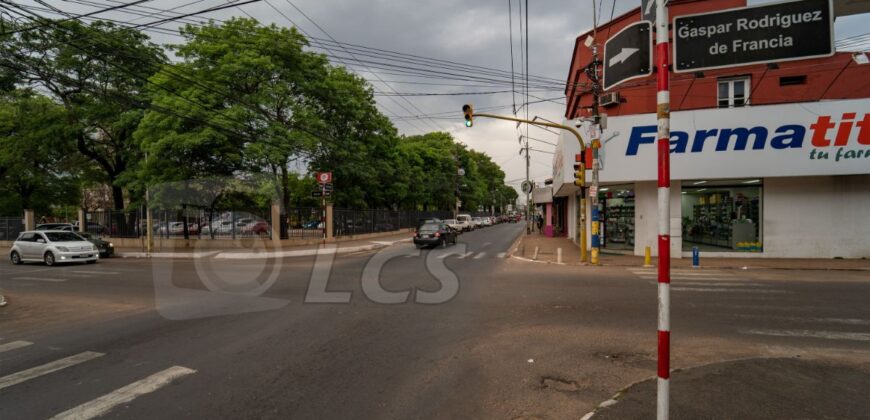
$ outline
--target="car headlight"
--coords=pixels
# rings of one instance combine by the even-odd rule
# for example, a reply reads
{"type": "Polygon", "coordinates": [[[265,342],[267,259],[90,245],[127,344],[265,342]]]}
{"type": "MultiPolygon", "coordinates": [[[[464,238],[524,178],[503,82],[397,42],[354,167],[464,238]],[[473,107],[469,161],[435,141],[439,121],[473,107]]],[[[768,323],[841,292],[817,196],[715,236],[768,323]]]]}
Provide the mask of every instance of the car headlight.
{"type": "Polygon", "coordinates": [[[112,248],[114,247],[113,243],[109,242],[108,245],[108,247],[112,248]]]}
{"type": "Polygon", "coordinates": [[[59,246],[58,245],[57,249],[62,252],[69,252],[69,249],[67,247],[59,246]]]}

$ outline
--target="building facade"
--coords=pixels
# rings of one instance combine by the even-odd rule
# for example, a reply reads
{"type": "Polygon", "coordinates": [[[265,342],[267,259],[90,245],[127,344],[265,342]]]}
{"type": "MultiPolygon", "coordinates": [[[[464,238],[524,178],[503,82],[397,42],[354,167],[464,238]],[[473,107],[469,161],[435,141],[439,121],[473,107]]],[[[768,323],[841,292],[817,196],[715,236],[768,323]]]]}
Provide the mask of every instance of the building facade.
{"type": "MultiPolygon", "coordinates": [[[[688,256],[695,246],[708,256],[739,256],[799,258],[870,257],[870,112],[870,65],[864,53],[838,52],[829,57],[671,75],[671,256],[688,256]]],[[[602,250],[643,255],[646,245],[656,254],[657,228],[656,86],[654,76],[633,80],[608,91],[600,111],[608,116],[602,139],[599,199],[602,218],[602,250]]],[[[574,136],[561,136],[553,162],[553,207],[554,233],[577,239],[580,190],[573,185],[573,161],[580,148],[574,136]]],[[[593,57],[583,42],[591,32],[578,36],[568,80],[566,122],[580,126],[586,140],[593,138],[588,126],[580,120],[591,115],[592,98],[584,69],[593,57]]],[[[672,0],[669,7],[670,17],[745,6],[743,0],[672,0]]],[[[596,30],[599,44],[629,24],[641,20],[639,7],[596,30]]]]}

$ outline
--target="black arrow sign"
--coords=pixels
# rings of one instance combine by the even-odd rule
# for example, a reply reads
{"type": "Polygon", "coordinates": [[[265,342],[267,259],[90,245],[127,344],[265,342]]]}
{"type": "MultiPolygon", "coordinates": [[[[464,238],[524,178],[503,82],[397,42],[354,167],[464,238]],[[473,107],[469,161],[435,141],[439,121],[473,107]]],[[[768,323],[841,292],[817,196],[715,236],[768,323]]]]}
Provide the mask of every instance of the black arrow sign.
{"type": "Polygon", "coordinates": [[[652,24],[647,21],[642,21],[626,27],[605,42],[604,51],[603,80],[604,90],[608,90],[625,81],[648,76],[652,73],[652,24]]]}

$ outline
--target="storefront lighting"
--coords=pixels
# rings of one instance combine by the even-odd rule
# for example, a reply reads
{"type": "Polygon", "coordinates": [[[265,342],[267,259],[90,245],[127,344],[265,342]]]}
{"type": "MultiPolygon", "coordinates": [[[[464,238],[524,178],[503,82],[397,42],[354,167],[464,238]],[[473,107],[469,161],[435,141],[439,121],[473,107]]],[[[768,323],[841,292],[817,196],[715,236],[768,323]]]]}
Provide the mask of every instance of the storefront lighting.
{"type": "Polygon", "coordinates": [[[609,191],[609,188],[600,188],[600,190],[598,190],[603,192],[605,191],[609,191]]]}
{"type": "Polygon", "coordinates": [[[699,185],[707,183],[709,181],[703,180],[702,181],[698,181],[693,183],[693,185],[699,185]]]}
{"type": "Polygon", "coordinates": [[[744,184],[751,184],[760,182],[760,179],[753,179],[755,180],[744,181],[744,184]]]}
{"type": "Polygon", "coordinates": [[[707,190],[706,188],[702,188],[698,190],[698,192],[702,192],[707,190]]]}

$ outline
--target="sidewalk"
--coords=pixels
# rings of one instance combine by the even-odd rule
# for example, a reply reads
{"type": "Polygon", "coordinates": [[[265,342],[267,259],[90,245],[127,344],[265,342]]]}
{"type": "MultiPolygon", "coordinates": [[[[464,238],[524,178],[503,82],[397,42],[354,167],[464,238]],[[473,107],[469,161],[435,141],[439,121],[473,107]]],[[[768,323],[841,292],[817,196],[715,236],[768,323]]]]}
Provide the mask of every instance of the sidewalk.
{"type": "MultiPolygon", "coordinates": [[[[738,269],[789,269],[812,270],[870,270],[870,260],[862,259],[792,259],[770,258],[723,258],[705,257],[702,251],[699,264],[703,268],[738,269]]],[[[560,263],[570,265],[583,265],[580,259],[580,248],[566,237],[549,238],[535,232],[530,235],[523,235],[515,248],[511,250],[511,256],[518,259],[532,260],[550,263],[560,263]],[[561,249],[561,261],[559,261],[559,249],[561,249]],[[534,257],[537,248],[537,258],[534,257]]],[[[602,266],[614,266],[637,267],[643,266],[644,260],[643,256],[612,254],[603,249],[599,259],[602,266]]],[[[671,259],[671,266],[675,268],[691,268],[692,258],[671,259]]],[[[656,266],[656,258],[652,257],[652,264],[656,266]]]]}
{"type": "MultiPolygon", "coordinates": [[[[870,379],[870,373],[859,369],[818,361],[791,358],[766,359],[760,358],[718,363],[671,372],[670,417],[680,419],[711,419],[864,418],[870,410],[870,399],[866,398],[866,385],[870,379]]],[[[634,419],[648,419],[656,417],[656,379],[650,379],[632,385],[598,407],[594,413],[587,414],[583,420],[634,419]]]]}
{"type": "Polygon", "coordinates": [[[200,251],[191,251],[187,250],[175,252],[153,252],[149,254],[139,249],[116,249],[114,256],[124,258],[177,258],[192,259],[201,258],[234,259],[271,258],[300,257],[328,253],[342,254],[365,251],[383,248],[399,242],[406,242],[411,240],[411,233],[402,232],[391,235],[375,238],[343,241],[326,244],[330,247],[335,247],[334,251],[322,244],[297,246],[266,250],[259,248],[211,249],[200,251]]]}

